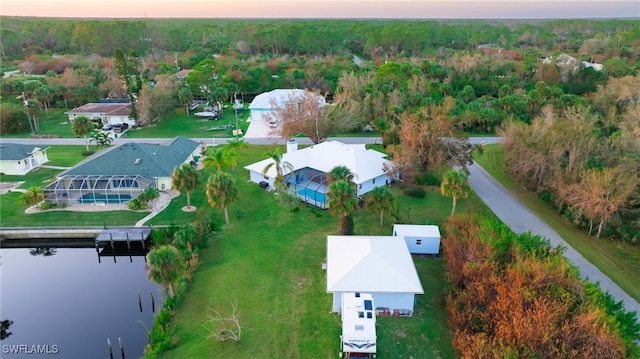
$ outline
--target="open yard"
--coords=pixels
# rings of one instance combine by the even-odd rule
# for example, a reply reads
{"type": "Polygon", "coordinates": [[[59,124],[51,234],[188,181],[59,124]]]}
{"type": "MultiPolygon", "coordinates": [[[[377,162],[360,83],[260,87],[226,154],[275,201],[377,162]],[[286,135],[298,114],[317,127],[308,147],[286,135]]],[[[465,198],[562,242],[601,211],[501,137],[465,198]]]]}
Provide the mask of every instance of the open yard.
{"type": "MultiPolygon", "coordinates": [[[[325,271],[320,268],[326,257],[326,235],[339,233],[339,221],[327,212],[303,204],[297,212],[291,213],[279,205],[273,193],[263,191],[256,184],[248,182],[248,173],[241,167],[262,158],[269,146],[252,146],[240,155],[234,174],[241,198],[230,206],[231,225],[222,227],[216,239],[201,254],[200,267],[195,273],[171,323],[171,327],[177,346],[162,356],[168,358],[203,357],[211,356],[231,358],[336,358],[339,350],[340,320],[338,315],[330,313],[331,295],[325,293],[325,271]],[[211,308],[229,309],[228,299],[238,303],[243,329],[242,341],[238,343],[219,343],[207,338],[206,315],[211,308]]],[[[415,256],[414,260],[426,293],[419,296],[415,316],[411,318],[379,318],[377,327],[380,358],[455,358],[444,302],[445,282],[442,259],[415,256]]],[[[2,208],[1,219],[4,226],[39,226],[72,223],[78,225],[131,225],[147,213],[123,212],[83,213],[63,211],[53,211],[30,215],[24,214],[24,206],[17,204],[17,192],[1,196],[2,208]]],[[[395,184],[392,189],[398,200],[400,209],[398,215],[404,223],[441,223],[450,212],[451,199],[442,197],[437,187],[428,187],[424,198],[413,198],[402,194],[403,184],[395,184]]],[[[222,211],[209,207],[202,186],[192,194],[192,204],[199,208],[196,212],[184,212],[180,209],[187,203],[184,193],[172,201],[171,206],[150,221],[152,225],[187,224],[198,218],[211,220],[219,226],[224,223],[222,211]]],[[[386,214],[384,227],[379,226],[377,216],[360,209],[354,217],[356,235],[390,235],[393,217],[386,214]]],[[[72,146],[53,146],[50,155],[56,163],[67,164],[82,158],[72,146]],[[67,160],[57,159],[58,152],[67,160]]],[[[459,201],[459,211],[494,216],[488,208],[473,194],[468,198],[459,201]]],[[[27,176],[29,181],[35,183],[54,176],[56,171],[42,176],[36,172],[27,176]]]]}
{"type": "Polygon", "coordinates": [[[505,171],[504,146],[500,145],[487,145],[484,154],[476,157],[476,161],[535,213],[550,226],[573,247],[636,300],[640,300],[640,246],[614,239],[600,238],[593,237],[574,226],[543,202],[533,193],[529,192],[511,178],[505,171]]]}
{"type": "MultiPolygon", "coordinates": [[[[255,183],[248,183],[248,174],[241,167],[260,158],[268,147],[252,146],[242,157],[234,174],[240,191],[240,199],[230,207],[231,225],[223,227],[215,241],[201,253],[201,262],[171,324],[178,346],[165,354],[163,358],[205,357],[213,355],[228,358],[336,358],[339,350],[340,320],[338,315],[330,313],[331,295],[325,293],[325,271],[320,268],[326,257],[326,235],[339,233],[339,221],[326,212],[305,205],[293,214],[279,206],[273,193],[263,191],[255,183]],[[228,300],[238,303],[243,331],[241,343],[219,343],[207,338],[205,320],[209,310],[230,308],[228,300]]],[[[444,303],[444,268],[442,259],[414,257],[426,294],[419,296],[416,316],[409,318],[379,318],[378,327],[379,358],[449,358],[457,356],[450,345],[451,339],[444,303]]],[[[425,198],[419,199],[404,196],[399,185],[392,187],[400,203],[400,215],[407,223],[440,223],[450,212],[451,199],[442,197],[437,188],[428,188],[425,198]]],[[[223,224],[222,211],[211,209],[202,195],[194,194],[191,202],[200,207],[196,213],[181,213],[180,209],[186,202],[184,194],[177,198],[167,210],[152,220],[153,224],[183,223],[198,216],[223,224]]],[[[392,216],[386,216],[384,227],[379,226],[377,216],[361,210],[354,216],[356,234],[377,235],[391,235],[392,216]]],[[[488,215],[493,215],[476,196],[460,201],[460,210],[488,215]]]]}

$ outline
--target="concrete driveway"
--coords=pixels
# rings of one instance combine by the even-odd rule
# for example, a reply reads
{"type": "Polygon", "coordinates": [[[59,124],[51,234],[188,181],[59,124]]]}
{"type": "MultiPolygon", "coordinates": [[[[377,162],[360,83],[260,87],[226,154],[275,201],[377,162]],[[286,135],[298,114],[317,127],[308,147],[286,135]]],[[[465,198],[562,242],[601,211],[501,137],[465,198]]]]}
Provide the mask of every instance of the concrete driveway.
{"type": "Polygon", "coordinates": [[[573,248],[548,225],[532,212],[479,165],[474,164],[469,167],[470,174],[469,183],[474,191],[493,211],[496,215],[516,233],[530,232],[548,238],[553,246],[563,245],[566,249],[564,256],[579,268],[581,277],[586,278],[593,282],[599,282],[602,289],[608,292],[618,301],[624,301],[625,306],[628,311],[635,311],[640,322],[640,304],[617,285],[573,248]]]}

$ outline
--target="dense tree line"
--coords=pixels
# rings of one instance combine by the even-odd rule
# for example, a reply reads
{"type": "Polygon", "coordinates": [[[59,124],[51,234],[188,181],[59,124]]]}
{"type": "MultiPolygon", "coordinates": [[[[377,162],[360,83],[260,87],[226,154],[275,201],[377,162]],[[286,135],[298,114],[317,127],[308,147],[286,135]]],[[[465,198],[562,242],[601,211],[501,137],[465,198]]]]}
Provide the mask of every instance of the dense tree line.
{"type": "Polygon", "coordinates": [[[512,176],[555,206],[569,219],[595,236],[607,235],[637,242],[640,238],[640,140],[640,76],[611,79],[592,96],[592,107],[576,106],[557,111],[547,108],[529,125],[518,122],[509,122],[499,133],[505,137],[507,169],[512,176]]]}
{"type": "Polygon", "coordinates": [[[545,21],[541,20],[498,21],[466,20],[449,21],[435,20],[229,20],[222,19],[180,20],[83,20],[43,19],[2,17],[2,57],[15,59],[42,52],[112,55],[117,48],[131,49],[142,55],[164,52],[183,52],[188,51],[226,54],[232,51],[251,56],[263,54],[280,55],[332,55],[348,53],[363,54],[372,57],[383,56],[424,56],[445,49],[462,50],[475,48],[480,45],[491,44],[507,49],[523,49],[519,56],[526,56],[527,50],[558,51],[576,52],[590,49],[593,55],[601,54],[605,57],[638,58],[640,54],[637,40],[640,34],[637,20],[596,20],[586,19],[545,21]]]}
{"type": "Polygon", "coordinates": [[[550,246],[548,240],[527,233],[518,235],[501,223],[465,216],[450,218],[446,226],[446,237],[443,241],[445,261],[451,288],[447,298],[447,305],[454,334],[453,345],[464,358],[634,358],[640,354],[634,342],[640,338],[640,327],[634,313],[625,312],[622,302],[615,302],[610,295],[601,291],[597,285],[579,279],[578,272],[562,255],[562,250],[550,246]]]}

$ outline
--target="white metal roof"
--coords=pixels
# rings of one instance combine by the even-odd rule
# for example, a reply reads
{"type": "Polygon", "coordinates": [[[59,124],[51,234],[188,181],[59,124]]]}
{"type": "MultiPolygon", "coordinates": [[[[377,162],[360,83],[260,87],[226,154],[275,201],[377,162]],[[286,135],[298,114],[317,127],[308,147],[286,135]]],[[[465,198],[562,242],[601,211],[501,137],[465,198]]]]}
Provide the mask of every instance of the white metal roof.
{"type": "MultiPolygon", "coordinates": [[[[249,110],[270,110],[284,107],[286,101],[292,98],[301,98],[304,94],[306,90],[298,89],[276,89],[271,91],[263,93],[255,97],[249,106],[249,110]]],[[[324,98],[319,95],[319,100],[324,106],[324,98]]]]}
{"type": "MultiPolygon", "coordinates": [[[[337,141],[329,141],[299,150],[283,154],[282,163],[287,162],[292,165],[294,171],[306,168],[311,168],[326,173],[330,172],[335,166],[346,166],[354,175],[354,183],[359,184],[380,176],[386,173],[384,167],[389,161],[385,159],[385,154],[371,149],[367,150],[362,148],[353,147],[337,141]]],[[[250,171],[261,173],[268,164],[275,162],[271,159],[266,159],[247,166],[244,168],[250,171]]],[[[275,166],[272,166],[267,173],[267,177],[271,178],[275,178],[276,174],[275,166]]],[[[286,169],[283,174],[290,173],[286,169]]]]}
{"type": "Polygon", "coordinates": [[[394,224],[393,229],[393,234],[396,236],[403,237],[407,236],[412,237],[422,237],[439,238],[441,237],[438,225],[421,225],[399,224],[394,224]]]}
{"type": "Polygon", "coordinates": [[[327,292],[355,292],[378,293],[411,293],[420,294],[424,292],[414,264],[403,237],[385,236],[327,236],[327,292]]]}

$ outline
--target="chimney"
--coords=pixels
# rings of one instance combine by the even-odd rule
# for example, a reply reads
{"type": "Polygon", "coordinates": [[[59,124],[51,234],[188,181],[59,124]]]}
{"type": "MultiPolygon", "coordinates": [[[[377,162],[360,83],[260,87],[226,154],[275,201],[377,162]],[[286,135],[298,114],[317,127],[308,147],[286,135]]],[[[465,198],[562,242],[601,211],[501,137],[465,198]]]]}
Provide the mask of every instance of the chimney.
{"type": "Polygon", "coordinates": [[[296,140],[294,139],[287,141],[287,153],[294,152],[298,150],[298,144],[296,140]]]}

